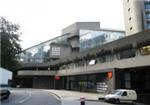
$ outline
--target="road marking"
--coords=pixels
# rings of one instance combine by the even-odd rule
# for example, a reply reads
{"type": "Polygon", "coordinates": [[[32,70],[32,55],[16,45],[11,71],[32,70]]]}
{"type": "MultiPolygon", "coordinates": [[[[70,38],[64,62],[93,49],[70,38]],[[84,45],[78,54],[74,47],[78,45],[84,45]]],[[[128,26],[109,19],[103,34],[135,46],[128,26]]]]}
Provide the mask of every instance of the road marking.
{"type": "Polygon", "coordinates": [[[61,97],[54,93],[47,90],[42,90],[45,91],[49,93],[55,97],[58,101],[61,101],[61,97]]]}
{"type": "Polygon", "coordinates": [[[29,95],[24,99],[23,99],[17,103],[21,104],[28,100],[31,96],[31,93],[29,93],[29,95]]]}

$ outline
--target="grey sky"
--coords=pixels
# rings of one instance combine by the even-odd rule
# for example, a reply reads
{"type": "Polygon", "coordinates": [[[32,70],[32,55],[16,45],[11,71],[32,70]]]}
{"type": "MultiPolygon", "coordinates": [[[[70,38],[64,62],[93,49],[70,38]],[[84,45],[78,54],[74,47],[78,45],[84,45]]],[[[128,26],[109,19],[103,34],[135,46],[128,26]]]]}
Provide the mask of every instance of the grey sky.
{"type": "Polygon", "coordinates": [[[101,24],[101,28],[115,29],[124,30],[123,8],[123,0],[0,0],[1,5],[0,8],[0,16],[4,17],[8,20],[17,23],[21,26],[21,32],[23,33],[21,36],[22,43],[21,43],[23,48],[27,48],[39,43],[61,35],[61,29],[62,29],[71,24],[75,22],[82,21],[99,21],[101,24]]]}

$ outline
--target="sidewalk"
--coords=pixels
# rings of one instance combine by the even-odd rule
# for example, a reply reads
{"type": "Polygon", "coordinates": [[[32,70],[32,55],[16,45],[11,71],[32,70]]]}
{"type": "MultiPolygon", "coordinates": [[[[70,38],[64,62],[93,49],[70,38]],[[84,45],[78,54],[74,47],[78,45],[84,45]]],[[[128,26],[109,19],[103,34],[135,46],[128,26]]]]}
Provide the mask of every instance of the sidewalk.
{"type": "MultiPolygon", "coordinates": [[[[80,105],[80,101],[79,100],[81,96],[84,96],[86,99],[86,105],[113,105],[113,104],[102,102],[104,101],[98,101],[98,98],[103,98],[104,96],[104,94],[96,93],[80,92],[76,91],[64,90],[44,90],[47,91],[55,95],[56,97],[57,95],[57,99],[60,100],[61,100],[62,104],[60,105],[80,105]]],[[[135,105],[144,105],[146,104],[138,103],[135,105]]],[[[122,105],[124,105],[123,103],[122,105]]]]}
{"type": "Polygon", "coordinates": [[[81,92],[76,91],[62,90],[45,90],[54,94],[62,100],[62,99],[65,100],[69,100],[67,99],[72,100],[79,100],[81,96],[85,97],[86,100],[90,100],[93,101],[91,100],[95,101],[98,100],[99,97],[103,97],[105,95],[96,93],[81,92]]]}

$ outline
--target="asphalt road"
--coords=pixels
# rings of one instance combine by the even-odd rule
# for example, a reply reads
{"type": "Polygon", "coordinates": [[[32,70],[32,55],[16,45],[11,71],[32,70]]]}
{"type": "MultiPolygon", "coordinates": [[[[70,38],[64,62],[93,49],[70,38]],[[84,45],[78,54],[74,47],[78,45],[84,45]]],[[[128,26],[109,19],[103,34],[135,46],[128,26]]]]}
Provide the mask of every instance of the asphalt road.
{"type": "MultiPolygon", "coordinates": [[[[38,89],[13,89],[12,91],[11,89],[11,94],[9,98],[6,100],[1,101],[0,104],[1,105],[80,105],[80,101],[76,100],[68,99],[64,99],[60,100],[59,98],[52,94],[46,91],[38,89]]],[[[105,103],[107,102],[93,101],[95,102],[90,101],[86,101],[85,104],[86,105],[113,105],[115,104],[105,103]]],[[[118,104],[121,105],[130,105],[128,104],[118,104]]],[[[145,105],[143,104],[135,104],[138,105],[145,105]]]]}
{"type": "Polygon", "coordinates": [[[6,100],[1,101],[1,105],[61,105],[61,102],[58,100],[57,99],[55,96],[43,90],[33,89],[14,89],[16,90],[11,90],[11,94],[9,98],[6,100]]]}

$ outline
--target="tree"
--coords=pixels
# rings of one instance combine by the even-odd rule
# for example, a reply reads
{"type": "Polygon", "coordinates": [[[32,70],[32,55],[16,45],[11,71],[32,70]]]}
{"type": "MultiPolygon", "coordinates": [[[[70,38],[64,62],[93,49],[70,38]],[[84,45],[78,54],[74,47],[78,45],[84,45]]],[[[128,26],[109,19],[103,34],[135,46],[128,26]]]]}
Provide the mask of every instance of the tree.
{"type": "Polygon", "coordinates": [[[14,24],[6,20],[5,18],[1,17],[0,18],[0,38],[1,54],[1,60],[0,64],[2,68],[3,67],[12,71],[17,69],[17,68],[21,66],[19,62],[19,54],[21,53],[22,49],[19,43],[20,41],[19,36],[21,33],[19,31],[20,26],[16,24],[14,24]]]}

